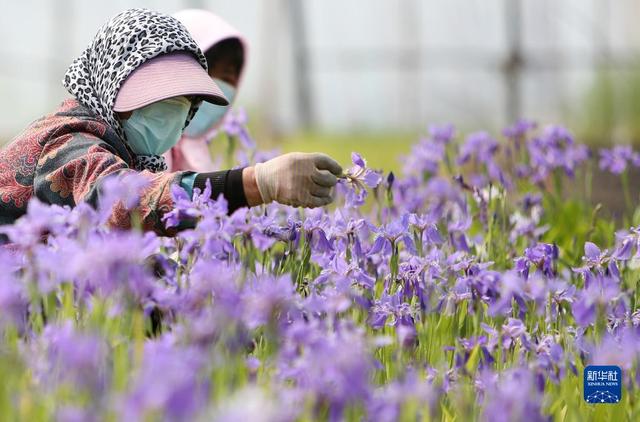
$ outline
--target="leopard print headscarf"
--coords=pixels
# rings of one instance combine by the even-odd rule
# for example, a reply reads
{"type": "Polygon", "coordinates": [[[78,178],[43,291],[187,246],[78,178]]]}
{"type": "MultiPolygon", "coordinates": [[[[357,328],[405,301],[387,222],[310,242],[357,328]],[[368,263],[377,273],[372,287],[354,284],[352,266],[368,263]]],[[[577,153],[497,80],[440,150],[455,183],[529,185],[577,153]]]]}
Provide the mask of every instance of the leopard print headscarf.
{"type": "MultiPolygon", "coordinates": [[[[206,59],[186,28],[177,19],[164,14],[146,9],[129,9],[118,14],[100,28],[90,44],[78,58],[74,60],[64,76],[63,85],[79,102],[90,109],[115,129],[122,139],[126,139],[117,115],[113,110],[116,96],[121,85],[131,72],[143,63],[159,55],[179,51],[192,52],[203,68],[207,70],[206,59]]],[[[166,170],[167,166],[162,156],[137,156],[136,161],[136,168],[154,171],[166,170]]],[[[185,127],[197,111],[198,104],[193,104],[185,122],[185,127]]]]}

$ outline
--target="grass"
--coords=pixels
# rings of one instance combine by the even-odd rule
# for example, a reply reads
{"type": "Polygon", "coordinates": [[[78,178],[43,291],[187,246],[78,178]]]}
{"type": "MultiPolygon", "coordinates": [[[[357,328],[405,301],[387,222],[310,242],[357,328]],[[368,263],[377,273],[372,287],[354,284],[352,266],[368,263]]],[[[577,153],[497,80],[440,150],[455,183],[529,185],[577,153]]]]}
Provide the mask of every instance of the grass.
{"type": "Polygon", "coordinates": [[[387,133],[334,133],[301,132],[285,136],[269,145],[280,148],[283,152],[299,151],[304,152],[322,152],[331,156],[344,166],[349,166],[351,162],[350,154],[354,151],[359,152],[365,157],[371,167],[397,172],[402,168],[401,156],[409,153],[412,145],[418,138],[417,134],[387,133]]]}

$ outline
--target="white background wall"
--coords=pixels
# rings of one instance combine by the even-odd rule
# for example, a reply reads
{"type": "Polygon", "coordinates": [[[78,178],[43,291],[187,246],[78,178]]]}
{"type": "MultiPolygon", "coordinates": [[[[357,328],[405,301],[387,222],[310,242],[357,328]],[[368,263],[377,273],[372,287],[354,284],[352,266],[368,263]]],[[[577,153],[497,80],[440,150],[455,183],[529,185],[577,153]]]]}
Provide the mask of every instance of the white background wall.
{"type": "MultiPolygon", "coordinates": [[[[307,32],[312,108],[317,127],[328,130],[419,128],[432,121],[450,121],[465,126],[497,126],[506,123],[504,78],[500,71],[508,46],[504,8],[505,0],[306,0],[304,26],[307,32]]],[[[99,26],[116,13],[128,7],[146,7],[170,13],[186,7],[201,5],[219,14],[245,33],[251,45],[248,73],[238,100],[278,130],[296,129],[299,122],[295,90],[288,0],[211,0],[207,1],[165,0],[148,1],[136,0],[97,1],[79,0],[0,0],[0,139],[9,139],[34,118],[53,109],[66,95],[60,82],[67,65],[82,51],[99,26]]],[[[522,0],[522,42],[525,54],[532,57],[522,77],[523,114],[544,121],[560,120],[565,110],[577,107],[594,74],[594,64],[604,49],[616,57],[630,58],[640,53],[640,37],[637,22],[640,15],[640,0],[522,0]]]]}

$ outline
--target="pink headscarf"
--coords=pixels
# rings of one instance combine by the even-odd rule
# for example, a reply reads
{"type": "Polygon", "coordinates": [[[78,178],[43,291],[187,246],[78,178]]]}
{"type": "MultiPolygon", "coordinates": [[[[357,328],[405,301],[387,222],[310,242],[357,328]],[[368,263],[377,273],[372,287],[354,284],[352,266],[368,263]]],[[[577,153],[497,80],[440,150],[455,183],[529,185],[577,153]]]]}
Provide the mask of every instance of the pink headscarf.
{"type": "MultiPolygon", "coordinates": [[[[248,53],[248,43],[239,31],[218,16],[208,11],[196,9],[188,9],[176,13],[172,15],[185,26],[204,54],[212,47],[219,42],[231,38],[238,38],[243,48],[244,58],[238,81],[237,88],[239,88],[246,64],[248,53]]],[[[199,172],[207,172],[215,170],[210,154],[207,141],[220,124],[214,126],[203,135],[195,138],[184,135],[175,146],[164,155],[169,171],[182,171],[187,170],[199,172]]]]}

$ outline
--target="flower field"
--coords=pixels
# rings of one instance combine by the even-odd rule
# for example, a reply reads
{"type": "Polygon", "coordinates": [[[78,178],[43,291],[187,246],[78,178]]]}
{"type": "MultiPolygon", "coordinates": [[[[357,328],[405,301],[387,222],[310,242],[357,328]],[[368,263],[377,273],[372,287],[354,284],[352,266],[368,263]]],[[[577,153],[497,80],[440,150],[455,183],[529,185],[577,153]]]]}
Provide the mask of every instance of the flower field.
{"type": "MultiPolygon", "coordinates": [[[[640,213],[634,213],[638,199],[624,194],[626,214],[617,222],[589,202],[594,167],[620,175],[621,192],[629,192],[628,168],[640,165],[640,155],[628,146],[593,152],[575,140],[567,129],[521,121],[496,136],[482,131],[460,137],[451,126],[433,126],[403,160],[400,175],[368,168],[365,159],[355,152],[337,188],[335,206],[305,211],[275,204],[239,210],[228,217],[225,199],[210,200],[206,190],[190,199],[179,188],[173,192],[176,208],[164,216],[167,227],[183,229],[173,238],[140,231],[135,211],[131,213],[133,230],[111,230],[106,225],[114,203],[134,210],[142,181],[132,175],[105,183],[98,209],[82,204],[71,210],[30,202],[29,213],[13,225],[0,228],[11,242],[0,251],[2,269],[0,285],[0,412],[5,420],[166,420],[275,421],[306,420],[437,421],[640,420],[640,288],[640,213]],[[621,366],[623,394],[618,404],[594,405],[584,402],[582,387],[584,366],[594,364],[621,366]]],[[[262,160],[244,126],[245,116],[233,115],[223,129],[237,164],[262,160]]]]}

